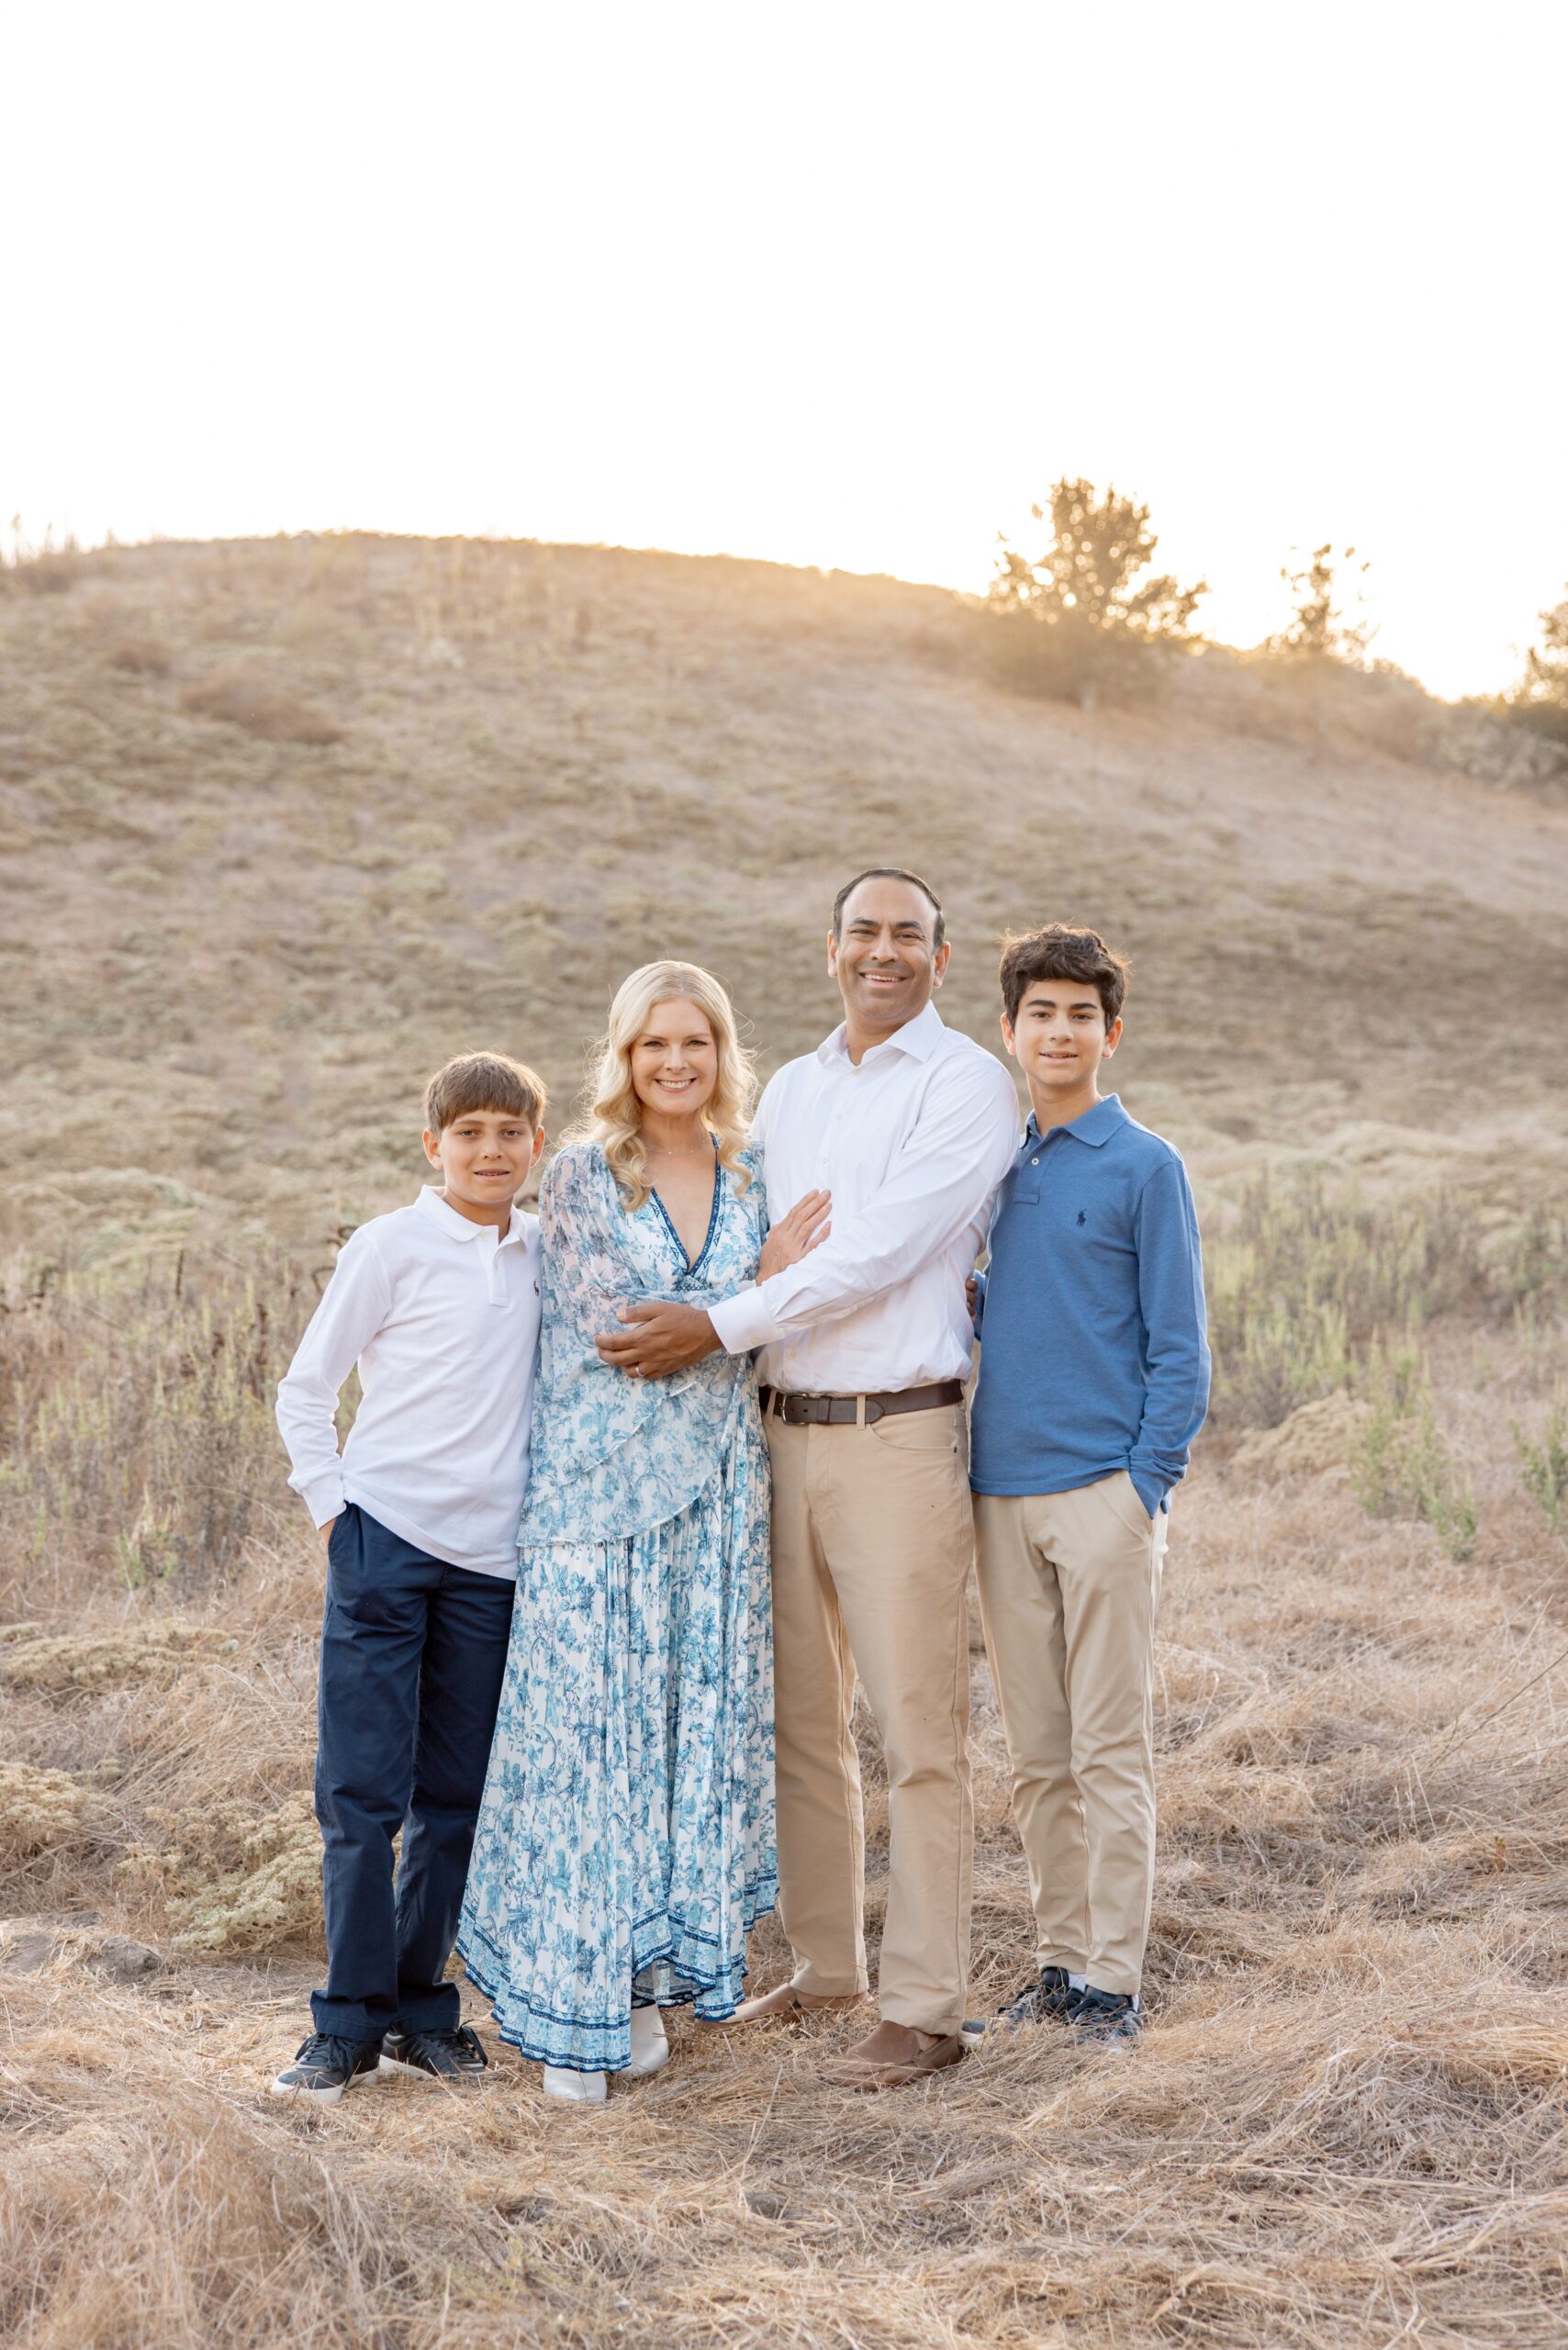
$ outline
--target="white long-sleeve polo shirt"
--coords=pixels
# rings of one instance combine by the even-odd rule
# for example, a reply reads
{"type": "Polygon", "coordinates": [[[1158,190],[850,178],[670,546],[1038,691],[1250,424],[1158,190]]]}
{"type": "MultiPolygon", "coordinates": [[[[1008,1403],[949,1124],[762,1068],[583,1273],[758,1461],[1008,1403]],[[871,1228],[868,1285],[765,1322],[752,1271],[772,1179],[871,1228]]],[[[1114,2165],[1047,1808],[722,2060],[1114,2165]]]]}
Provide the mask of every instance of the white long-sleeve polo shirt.
{"type": "Polygon", "coordinates": [[[351,1236],[278,1392],[276,1416],[293,1468],[289,1480],[320,1528],[351,1502],[430,1556],[473,1572],[516,1579],[518,1528],[526,1484],[541,1310],[538,1220],[514,1208],[505,1231],[471,1222],[427,1186],[411,1205],[369,1221],[351,1236]],[[340,1389],[357,1360],[363,1400],[340,1458],[334,1424],[340,1389]]]}
{"type": "Polygon", "coordinates": [[[831,1237],[799,1263],[709,1309],[714,1330],[731,1353],[760,1346],[760,1379],[789,1393],[886,1393],[969,1375],[973,1340],[964,1286],[983,1245],[994,1200],[1016,1151],[1021,1125],[1017,1093],[1003,1065],[964,1035],[947,1027],[932,1004],[855,1064],[848,1058],[843,1024],[813,1053],[784,1065],[765,1088],[752,1137],[762,1147],[770,1220],[778,1221],[812,1188],[833,1192],[831,1237]]]}

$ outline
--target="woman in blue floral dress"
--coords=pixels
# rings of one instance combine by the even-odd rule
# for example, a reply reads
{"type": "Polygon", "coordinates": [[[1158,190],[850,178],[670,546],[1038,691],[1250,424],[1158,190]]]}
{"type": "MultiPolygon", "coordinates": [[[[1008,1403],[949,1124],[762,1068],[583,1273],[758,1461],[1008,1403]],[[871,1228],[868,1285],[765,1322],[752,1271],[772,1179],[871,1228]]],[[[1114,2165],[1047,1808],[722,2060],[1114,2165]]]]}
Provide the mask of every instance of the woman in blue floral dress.
{"type": "Polygon", "coordinates": [[[668,2060],[659,2008],[689,2001],[702,2019],[727,2018],[742,1998],[746,1932],[776,1902],[767,1460],[750,1360],[717,1352],[678,1376],[645,1384],[600,1360],[593,1342],[633,1299],[715,1303],[796,1259],[820,1237],[824,1201],[809,1200],[769,1236],[761,1169],[745,1140],[755,1084],[725,990],[695,966],[658,962],[632,974],[615,997],[584,1130],[548,1166],[540,1194],[544,1321],[510,1658],[457,1942],[468,1974],[492,2003],[502,2037],[544,2065],[548,2094],[597,2103],[609,2072],[651,2073],[668,2060]]]}

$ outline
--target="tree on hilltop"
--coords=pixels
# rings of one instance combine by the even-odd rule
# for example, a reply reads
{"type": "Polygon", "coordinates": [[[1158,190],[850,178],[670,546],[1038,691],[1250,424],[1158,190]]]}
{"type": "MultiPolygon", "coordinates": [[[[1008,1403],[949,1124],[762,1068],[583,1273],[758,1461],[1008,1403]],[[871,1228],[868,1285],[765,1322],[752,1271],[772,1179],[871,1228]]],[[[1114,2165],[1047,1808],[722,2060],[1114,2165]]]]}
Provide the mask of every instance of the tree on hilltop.
{"type": "Polygon", "coordinates": [[[1540,617],[1543,641],[1527,654],[1525,677],[1509,701],[1512,711],[1521,722],[1557,742],[1568,744],[1568,597],[1540,617]]]}
{"type": "MultiPolygon", "coordinates": [[[[1339,661],[1350,666],[1362,666],[1376,629],[1364,620],[1352,620],[1338,601],[1338,565],[1354,563],[1357,549],[1348,545],[1337,557],[1331,541],[1313,550],[1308,564],[1298,569],[1282,566],[1279,576],[1292,592],[1294,616],[1289,627],[1268,641],[1267,650],[1276,655],[1339,661]]],[[[1359,580],[1370,570],[1370,562],[1362,559],[1355,575],[1359,580]]]]}
{"type": "Polygon", "coordinates": [[[1033,520],[1050,522],[1051,539],[1037,557],[1028,558],[1004,540],[986,603],[992,621],[991,646],[1005,675],[1031,690],[1091,705],[1103,690],[1114,699],[1143,690],[1154,680],[1161,650],[1190,644],[1193,617],[1208,583],[1184,588],[1169,574],[1137,584],[1150,565],[1159,542],[1149,524],[1149,509],[1109,487],[1102,498],[1087,480],[1061,478],[1052,488],[1048,508],[1032,507],[1033,520]]]}

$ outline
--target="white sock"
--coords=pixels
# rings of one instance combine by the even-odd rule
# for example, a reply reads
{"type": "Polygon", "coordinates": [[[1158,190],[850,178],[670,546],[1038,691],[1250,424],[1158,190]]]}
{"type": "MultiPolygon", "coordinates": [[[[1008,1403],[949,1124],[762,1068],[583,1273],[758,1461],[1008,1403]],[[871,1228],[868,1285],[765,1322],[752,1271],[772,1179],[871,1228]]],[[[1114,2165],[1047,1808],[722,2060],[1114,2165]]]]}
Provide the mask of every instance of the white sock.
{"type": "Polygon", "coordinates": [[[1087,1988],[1087,1976],[1083,1974],[1073,1973],[1070,1971],[1068,1979],[1071,1989],[1081,1992],[1087,1988]]]}

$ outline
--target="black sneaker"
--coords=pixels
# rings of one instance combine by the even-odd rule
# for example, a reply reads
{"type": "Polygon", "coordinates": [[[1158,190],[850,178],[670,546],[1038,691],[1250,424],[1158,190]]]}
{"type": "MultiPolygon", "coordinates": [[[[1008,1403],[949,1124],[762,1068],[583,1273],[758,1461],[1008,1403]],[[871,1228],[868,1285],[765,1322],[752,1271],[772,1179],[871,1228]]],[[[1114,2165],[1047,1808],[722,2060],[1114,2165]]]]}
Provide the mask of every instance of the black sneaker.
{"type": "Polygon", "coordinates": [[[1060,2021],[1069,2019],[1080,1995],[1072,1989],[1068,1971],[1057,1966],[1042,1967],[1037,1982],[999,2011],[998,2028],[1009,2031],[1048,2020],[1060,2021]]]}
{"type": "Polygon", "coordinates": [[[312,2033],[300,2047],[293,2063],[271,2083],[271,2094],[281,2097],[302,2097],[324,2104],[336,2104],[348,2089],[378,2077],[381,2046],[380,2040],[360,2041],[338,2035],[312,2033]]]}
{"type": "Polygon", "coordinates": [[[1138,2038],[1142,2025],[1142,2016],[1132,1997],[1098,1990],[1091,1986],[1074,1995],[1067,2020],[1074,2029],[1086,2038],[1103,2042],[1133,2042],[1138,2038]]]}
{"type": "Polygon", "coordinates": [[[382,2045],[381,2066],[386,2071],[410,2073],[454,2086],[475,2082],[487,2066],[487,2058],[477,2034],[469,2027],[435,2029],[406,2034],[396,2031],[389,2032],[382,2045]]]}

